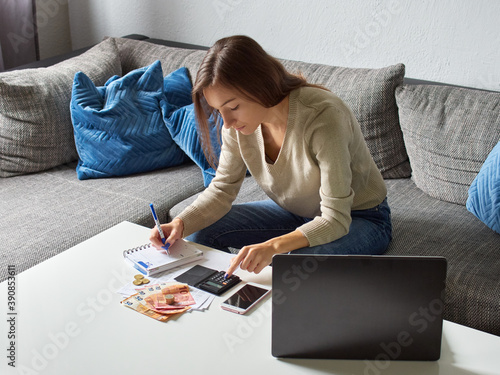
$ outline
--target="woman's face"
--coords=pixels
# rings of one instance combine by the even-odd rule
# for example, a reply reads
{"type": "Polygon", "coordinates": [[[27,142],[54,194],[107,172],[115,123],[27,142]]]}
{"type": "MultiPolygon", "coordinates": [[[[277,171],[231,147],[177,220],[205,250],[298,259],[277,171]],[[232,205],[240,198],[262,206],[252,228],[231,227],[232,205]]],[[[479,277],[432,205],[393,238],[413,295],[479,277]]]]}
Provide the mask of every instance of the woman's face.
{"type": "Polygon", "coordinates": [[[209,105],[221,114],[225,128],[232,128],[246,135],[252,134],[258,127],[261,123],[265,122],[268,111],[265,107],[254,101],[250,100],[241,94],[238,90],[219,85],[215,85],[207,88],[203,91],[206,100],[209,105]]]}

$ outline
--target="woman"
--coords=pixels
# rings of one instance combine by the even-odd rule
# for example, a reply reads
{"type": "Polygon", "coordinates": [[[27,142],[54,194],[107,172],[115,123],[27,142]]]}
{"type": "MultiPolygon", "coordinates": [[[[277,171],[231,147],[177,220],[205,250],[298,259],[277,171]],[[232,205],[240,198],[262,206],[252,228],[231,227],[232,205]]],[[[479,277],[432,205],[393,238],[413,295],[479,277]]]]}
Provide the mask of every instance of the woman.
{"type": "MultiPolygon", "coordinates": [[[[222,144],[216,175],[207,189],[188,207],[170,223],[161,225],[169,244],[183,237],[201,244],[228,251],[228,247],[242,248],[232,261],[226,274],[231,275],[238,266],[242,269],[257,273],[271,263],[273,255],[279,253],[324,254],[383,254],[391,239],[391,222],[384,181],[370,154],[353,113],[337,96],[322,87],[310,84],[302,77],[288,73],[279,61],[270,56],[253,39],[243,36],[234,36],[219,40],[207,53],[199,69],[193,89],[193,98],[202,141],[208,160],[214,162],[207,118],[213,115],[223,121],[222,144]],[[232,206],[248,169],[270,200],[232,206]]],[[[162,245],[158,230],[154,227],[149,240],[159,249],[162,245]]]]}

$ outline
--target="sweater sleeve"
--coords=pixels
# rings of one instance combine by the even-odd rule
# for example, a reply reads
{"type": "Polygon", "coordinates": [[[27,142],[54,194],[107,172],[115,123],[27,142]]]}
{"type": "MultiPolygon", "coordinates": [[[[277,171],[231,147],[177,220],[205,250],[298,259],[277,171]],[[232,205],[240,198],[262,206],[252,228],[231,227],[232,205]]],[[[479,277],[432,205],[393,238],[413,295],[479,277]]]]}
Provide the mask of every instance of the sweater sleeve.
{"type": "Polygon", "coordinates": [[[239,191],[246,173],[246,167],[239,150],[239,146],[233,129],[222,129],[222,144],[218,167],[215,176],[210,184],[198,197],[194,202],[180,213],[177,217],[183,220],[184,226],[183,236],[185,237],[202,229],[214,223],[224,216],[230,210],[231,206],[239,191]]]}

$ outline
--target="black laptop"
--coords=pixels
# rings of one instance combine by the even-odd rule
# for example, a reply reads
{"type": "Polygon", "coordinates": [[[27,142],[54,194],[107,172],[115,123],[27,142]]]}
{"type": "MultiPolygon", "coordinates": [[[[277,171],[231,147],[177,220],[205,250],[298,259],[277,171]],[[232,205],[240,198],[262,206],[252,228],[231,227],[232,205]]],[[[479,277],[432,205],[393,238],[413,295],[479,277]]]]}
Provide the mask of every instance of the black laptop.
{"type": "Polygon", "coordinates": [[[292,254],[273,256],[272,332],[272,355],[276,357],[330,359],[422,360],[433,361],[440,358],[447,259],[441,257],[393,256],[292,255],[292,254]]]}

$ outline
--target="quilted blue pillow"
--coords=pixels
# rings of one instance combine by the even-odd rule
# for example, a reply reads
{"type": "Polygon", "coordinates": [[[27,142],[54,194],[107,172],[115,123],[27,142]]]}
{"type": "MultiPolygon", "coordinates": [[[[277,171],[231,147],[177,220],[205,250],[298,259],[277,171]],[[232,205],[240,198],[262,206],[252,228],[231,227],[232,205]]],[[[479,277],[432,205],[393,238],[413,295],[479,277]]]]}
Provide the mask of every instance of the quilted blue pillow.
{"type": "MultiPolygon", "coordinates": [[[[207,187],[215,175],[215,170],[211,167],[206,159],[198,137],[197,123],[191,97],[192,85],[187,68],[180,68],[164,78],[164,90],[165,94],[164,99],[161,103],[165,124],[172,137],[177,144],[186,154],[190,158],[201,168],[203,174],[204,184],[207,187]]],[[[221,140],[214,123],[210,119],[209,124],[211,127],[211,140],[216,149],[217,157],[220,153],[220,148],[221,140]]]]}
{"type": "Polygon", "coordinates": [[[165,101],[171,105],[179,108],[188,105],[192,103],[192,86],[189,74],[188,69],[184,67],[182,67],[171,73],[164,78],[164,91],[165,101]]]}
{"type": "Polygon", "coordinates": [[[490,153],[470,187],[468,193],[468,198],[466,204],[467,209],[494,231],[500,234],[500,141],[490,153]]]}
{"type": "Polygon", "coordinates": [[[80,72],[75,75],[70,106],[76,146],[79,156],[77,175],[79,179],[121,176],[179,165],[187,160],[186,156],[173,140],[163,122],[160,102],[163,97],[163,75],[160,62],[157,61],[150,66],[135,70],[122,77],[115,76],[108,80],[105,86],[97,88],[85,74],[80,72]]]}
{"type": "MultiPolygon", "coordinates": [[[[163,101],[162,106],[164,113],[165,123],[173,139],[179,146],[202,170],[204,182],[204,187],[208,186],[215,175],[215,171],[208,162],[205,156],[200,142],[198,136],[197,123],[194,110],[194,104],[182,107],[169,113],[167,111],[168,103],[163,101]]],[[[215,146],[217,157],[220,155],[220,146],[221,142],[219,133],[216,128],[214,123],[210,118],[209,123],[211,130],[211,143],[215,146]]]]}

